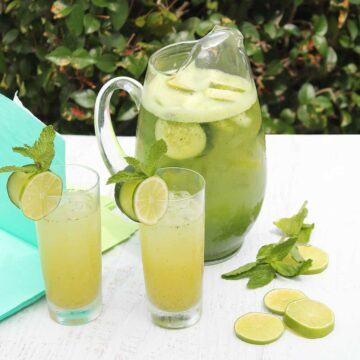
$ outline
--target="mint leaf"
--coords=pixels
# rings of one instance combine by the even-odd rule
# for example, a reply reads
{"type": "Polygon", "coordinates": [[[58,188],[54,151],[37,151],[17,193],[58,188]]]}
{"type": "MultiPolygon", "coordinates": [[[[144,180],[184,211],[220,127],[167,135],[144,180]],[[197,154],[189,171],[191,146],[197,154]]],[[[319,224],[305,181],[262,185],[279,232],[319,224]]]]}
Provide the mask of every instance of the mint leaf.
{"type": "Polygon", "coordinates": [[[248,276],[249,271],[256,267],[257,263],[255,262],[251,262],[249,263],[244,265],[232,271],[221,275],[222,278],[231,280],[235,280],[243,278],[248,276]]]}
{"type": "Polygon", "coordinates": [[[133,157],[126,157],[124,158],[129,165],[132,166],[135,171],[135,172],[139,172],[139,173],[143,172],[141,162],[137,159],[133,157]]]}
{"type": "Polygon", "coordinates": [[[262,246],[258,251],[256,258],[257,261],[266,260],[264,259],[268,258],[271,253],[271,252],[276,245],[277,244],[269,244],[262,246]]]}
{"type": "Polygon", "coordinates": [[[293,264],[287,264],[281,261],[274,261],[269,265],[277,272],[281,275],[285,277],[293,277],[298,275],[302,265],[302,263],[296,263],[295,260],[293,264]]]}
{"type": "Polygon", "coordinates": [[[306,270],[310,268],[312,264],[312,259],[308,259],[302,263],[301,266],[300,270],[299,271],[299,275],[302,274],[304,274],[306,270]]]}
{"type": "Polygon", "coordinates": [[[160,159],[167,151],[167,146],[164,140],[162,139],[157,141],[150,147],[149,152],[144,164],[143,168],[146,175],[151,176],[153,175],[156,170],[158,166],[158,163],[160,159]]]}
{"type": "Polygon", "coordinates": [[[306,217],[308,213],[308,211],[306,207],[307,206],[307,202],[306,200],[298,213],[293,216],[289,218],[285,218],[279,219],[280,220],[274,222],[274,225],[278,227],[286,236],[297,236],[300,232],[301,229],[303,225],[304,220],[306,217]]]}
{"type": "Polygon", "coordinates": [[[261,287],[266,285],[270,283],[276,276],[274,269],[268,264],[260,264],[262,265],[257,265],[255,269],[251,270],[250,278],[247,284],[247,288],[253,289],[261,287]]]}
{"type": "Polygon", "coordinates": [[[294,261],[299,262],[304,262],[305,260],[300,253],[298,249],[298,246],[296,245],[291,249],[290,254],[291,257],[294,261]]]}
{"type": "Polygon", "coordinates": [[[297,238],[295,236],[294,238],[290,238],[287,240],[276,244],[271,250],[269,256],[271,259],[271,261],[281,260],[283,259],[289,254],[296,243],[297,242],[297,238]]]}
{"type": "Polygon", "coordinates": [[[125,170],[123,170],[113,175],[108,179],[107,184],[119,183],[124,182],[139,180],[142,180],[146,178],[146,177],[143,173],[133,172],[129,172],[125,170]]]}
{"type": "Polygon", "coordinates": [[[303,225],[298,236],[298,238],[297,242],[300,243],[308,243],[310,240],[311,235],[313,230],[315,226],[314,224],[303,224],[303,225]]]}
{"type": "Polygon", "coordinates": [[[50,167],[52,161],[55,155],[54,145],[54,141],[56,134],[54,129],[51,125],[45,127],[42,131],[40,135],[38,140],[31,146],[26,144],[22,147],[14,147],[13,151],[22,155],[30,158],[34,161],[38,168],[42,171],[47,171],[50,167]]]}
{"type": "Polygon", "coordinates": [[[5,166],[0,168],[0,173],[13,172],[20,172],[29,173],[36,172],[37,170],[36,166],[30,165],[24,167],[12,166],[5,166]]]}

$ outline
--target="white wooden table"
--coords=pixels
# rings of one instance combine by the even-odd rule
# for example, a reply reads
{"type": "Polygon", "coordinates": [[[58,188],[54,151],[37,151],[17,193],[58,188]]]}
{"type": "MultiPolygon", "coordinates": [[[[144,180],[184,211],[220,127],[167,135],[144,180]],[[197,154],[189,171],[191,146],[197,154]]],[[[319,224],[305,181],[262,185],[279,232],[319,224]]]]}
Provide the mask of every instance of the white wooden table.
{"type": "MultiPolygon", "coordinates": [[[[181,330],[167,330],[154,326],[149,318],[146,306],[138,236],[134,237],[103,256],[103,313],[96,321],[80,327],[67,327],[56,324],[48,316],[44,299],[0,323],[0,360],[92,360],[163,359],[167,360],[216,359],[332,360],[360,359],[360,245],[359,230],[360,208],[360,136],[267,136],[268,174],[266,198],[259,218],[238,254],[227,262],[205,267],[204,286],[203,316],[199,323],[190,328],[181,330]],[[274,241],[278,238],[273,232],[272,221],[280,217],[290,215],[296,212],[306,198],[309,202],[309,220],[317,223],[312,238],[312,243],[326,250],[330,257],[329,268],[323,273],[294,280],[278,279],[266,287],[255,290],[247,290],[245,281],[224,281],[219,275],[255,258],[256,250],[265,243],[274,241]],[[303,290],[308,296],[326,303],[334,310],[336,318],[335,331],[323,339],[308,340],[286,331],[280,340],[270,345],[258,346],[247,344],[237,339],[233,332],[233,323],[238,316],[250,311],[265,311],[262,304],[263,295],[273,287],[291,287],[303,290]]],[[[94,137],[67,136],[67,162],[84,164],[96,168],[101,175],[103,193],[111,194],[111,189],[104,186],[108,174],[101,160],[94,137]]],[[[134,138],[120,138],[128,154],[133,154],[134,138]]]]}

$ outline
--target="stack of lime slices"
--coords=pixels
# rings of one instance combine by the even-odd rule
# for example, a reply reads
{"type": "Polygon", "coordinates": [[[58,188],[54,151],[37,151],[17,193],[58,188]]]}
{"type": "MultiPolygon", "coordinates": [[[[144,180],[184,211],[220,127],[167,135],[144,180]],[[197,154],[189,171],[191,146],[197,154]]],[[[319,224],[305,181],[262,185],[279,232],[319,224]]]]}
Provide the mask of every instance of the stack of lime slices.
{"type": "Polygon", "coordinates": [[[280,338],[284,331],[285,325],[296,333],[307,338],[320,338],[328,335],[334,328],[335,319],[332,311],[326,305],[314,300],[307,298],[303,292],[293,289],[273,289],[264,296],[264,304],[267,309],[276,314],[283,315],[283,320],[276,316],[271,314],[261,313],[248,313],[237,319],[234,326],[236,335],[241,339],[246,342],[254,344],[268,344],[275,341],[280,338]]]}

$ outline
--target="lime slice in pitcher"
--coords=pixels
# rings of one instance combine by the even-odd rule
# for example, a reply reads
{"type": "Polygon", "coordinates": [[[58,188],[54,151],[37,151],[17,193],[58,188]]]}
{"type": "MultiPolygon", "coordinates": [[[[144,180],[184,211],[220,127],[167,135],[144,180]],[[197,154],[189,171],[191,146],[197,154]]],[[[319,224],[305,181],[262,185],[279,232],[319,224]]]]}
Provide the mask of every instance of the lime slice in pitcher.
{"type": "Polygon", "coordinates": [[[157,176],[153,176],[146,179],[139,184],[136,188],[134,195],[133,201],[134,211],[137,218],[139,222],[149,225],[153,225],[157,223],[163,216],[167,210],[168,202],[168,197],[169,197],[167,185],[164,180],[157,176]]]}
{"type": "Polygon", "coordinates": [[[59,177],[50,171],[46,171],[38,174],[36,174],[29,178],[22,191],[19,204],[25,216],[33,220],[40,220],[54,210],[58,206],[62,192],[62,182],[59,177]]]}
{"type": "Polygon", "coordinates": [[[234,328],[237,336],[242,340],[249,343],[261,345],[264,344],[268,344],[277,340],[283,334],[284,330],[284,325],[281,319],[275,316],[270,314],[260,313],[252,312],[254,313],[248,313],[242,316],[236,320],[234,328]]]}

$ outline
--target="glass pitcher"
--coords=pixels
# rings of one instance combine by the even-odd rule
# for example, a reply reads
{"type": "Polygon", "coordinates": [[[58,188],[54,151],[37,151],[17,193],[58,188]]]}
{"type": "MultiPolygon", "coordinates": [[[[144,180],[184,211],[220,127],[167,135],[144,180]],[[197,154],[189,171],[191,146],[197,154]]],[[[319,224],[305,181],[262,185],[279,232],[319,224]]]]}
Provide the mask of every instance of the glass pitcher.
{"type": "Polygon", "coordinates": [[[201,173],[206,178],[206,225],[205,262],[216,262],[224,260],[236,252],[241,246],[245,235],[259,214],[264,196],[266,172],[265,153],[265,141],[262,126],[261,113],[249,62],[243,46],[243,36],[238,30],[217,26],[201,40],[171,44],[157,51],[150,57],[144,86],[129,77],[117,77],[107,82],[102,88],[97,97],[95,109],[95,129],[102,157],[110,172],[114,173],[126,167],[123,157],[126,156],[115,136],[110,117],[109,104],[112,93],[116,90],[124,90],[128,92],[139,110],[136,145],[136,157],[143,161],[151,145],[158,139],[163,139],[169,148],[159,164],[163,167],[171,166],[189,168],[201,173]]]}

